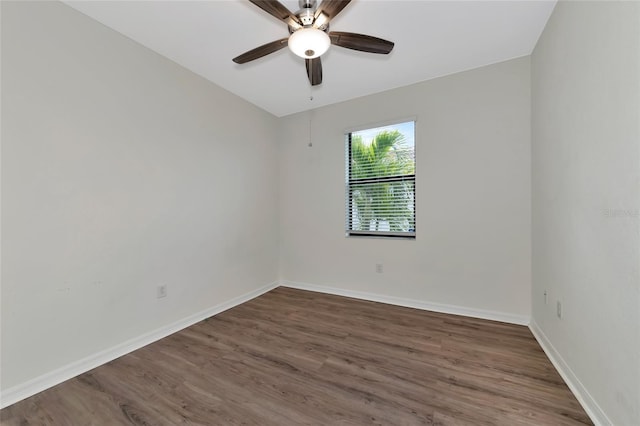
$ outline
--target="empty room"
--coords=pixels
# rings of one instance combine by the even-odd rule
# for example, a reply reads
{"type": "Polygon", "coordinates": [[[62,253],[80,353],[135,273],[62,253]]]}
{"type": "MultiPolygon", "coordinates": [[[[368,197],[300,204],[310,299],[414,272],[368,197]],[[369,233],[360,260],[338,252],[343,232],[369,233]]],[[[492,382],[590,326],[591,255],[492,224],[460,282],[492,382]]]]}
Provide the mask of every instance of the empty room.
{"type": "Polygon", "coordinates": [[[219,0],[215,1],[0,1],[1,207],[0,424],[5,425],[611,425],[640,426],[640,1],[219,0]]]}

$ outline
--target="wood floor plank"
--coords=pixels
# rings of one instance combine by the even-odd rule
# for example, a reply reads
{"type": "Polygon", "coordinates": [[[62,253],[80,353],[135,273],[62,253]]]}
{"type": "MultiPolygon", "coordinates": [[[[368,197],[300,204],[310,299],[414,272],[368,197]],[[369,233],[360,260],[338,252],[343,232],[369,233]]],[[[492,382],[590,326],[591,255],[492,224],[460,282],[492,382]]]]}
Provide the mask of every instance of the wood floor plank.
{"type": "Polygon", "coordinates": [[[526,327],[406,308],[293,289],[278,288],[251,301],[224,312],[0,411],[1,425],[237,425],[284,426],[291,425],[562,425],[571,426],[592,424],[526,327]]]}

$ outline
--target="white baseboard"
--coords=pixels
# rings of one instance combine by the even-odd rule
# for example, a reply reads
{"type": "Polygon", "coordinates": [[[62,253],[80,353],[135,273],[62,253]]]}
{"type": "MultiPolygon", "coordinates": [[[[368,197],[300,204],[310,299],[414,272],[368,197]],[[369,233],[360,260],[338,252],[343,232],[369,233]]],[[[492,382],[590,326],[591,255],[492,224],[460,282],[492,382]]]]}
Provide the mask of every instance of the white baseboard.
{"type": "Polygon", "coordinates": [[[248,301],[278,287],[278,283],[274,282],[199,312],[155,330],[124,342],[111,348],[104,350],[23,383],[5,390],[0,397],[0,408],[4,408],[17,402],[113,360],[161,339],[192,325],[198,322],[248,301]]]}
{"type": "Polygon", "coordinates": [[[596,402],[553,345],[533,319],[532,318],[529,328],[547,356],[590,418],[596,426],[610,426],[613,424],[596,402]]]}
{"type": "Polygon", "coordinates": [[[396,297],[366,292],[355,291],[306,283],[295,282],[291,281],[281,281],[281,286],[330,294],[371,301],[412,308],[430,311],[498,321],[520,325],[528,325],[530,318],[527,316],[465,307],[453,305],[442,304],[396,297]]]}

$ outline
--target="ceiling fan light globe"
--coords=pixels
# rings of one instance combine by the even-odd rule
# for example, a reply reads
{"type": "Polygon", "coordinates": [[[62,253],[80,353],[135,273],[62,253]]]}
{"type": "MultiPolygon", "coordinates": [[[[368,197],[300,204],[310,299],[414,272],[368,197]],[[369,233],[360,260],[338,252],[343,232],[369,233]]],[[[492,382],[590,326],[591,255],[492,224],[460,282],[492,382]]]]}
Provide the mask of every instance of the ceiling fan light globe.
{"type": "Polygon", "coordinates": [[[319,57],[327,51],[331,43],[329,36],[323,31],[313,28],[303,28],[291,34],[288,40],[288,45],[291,51],[298,56],[305,59],[311,59],[319,57]]]}

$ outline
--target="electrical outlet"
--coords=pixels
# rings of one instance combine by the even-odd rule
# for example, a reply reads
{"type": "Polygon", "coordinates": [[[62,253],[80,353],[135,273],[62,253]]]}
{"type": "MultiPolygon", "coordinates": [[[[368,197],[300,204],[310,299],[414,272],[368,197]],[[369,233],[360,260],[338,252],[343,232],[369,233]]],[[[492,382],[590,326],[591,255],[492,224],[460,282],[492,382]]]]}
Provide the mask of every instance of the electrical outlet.
{"type": "Polygon", "coordinates": [[[167,286],[164,284],[157,286],[157,298],[163,298],[167,296],[167,286]]]}
{"type": "Polygon", "coordinates": [[[560,319],[562,319],[562,306],[561,301],[558,300],[557,303],[556,309],[557,317],[560,319]]]}
{"type": "Polygon", "coordinates": [[[377,264],[376,265],[376,273],[383,273],[383,264],[379,263],[377,264]]]}
{"type": "Polygon", "coordinates": [[[548,299],[547,290],[544,290],[544,304],[546,305],[548,303],[548,299]]]}

